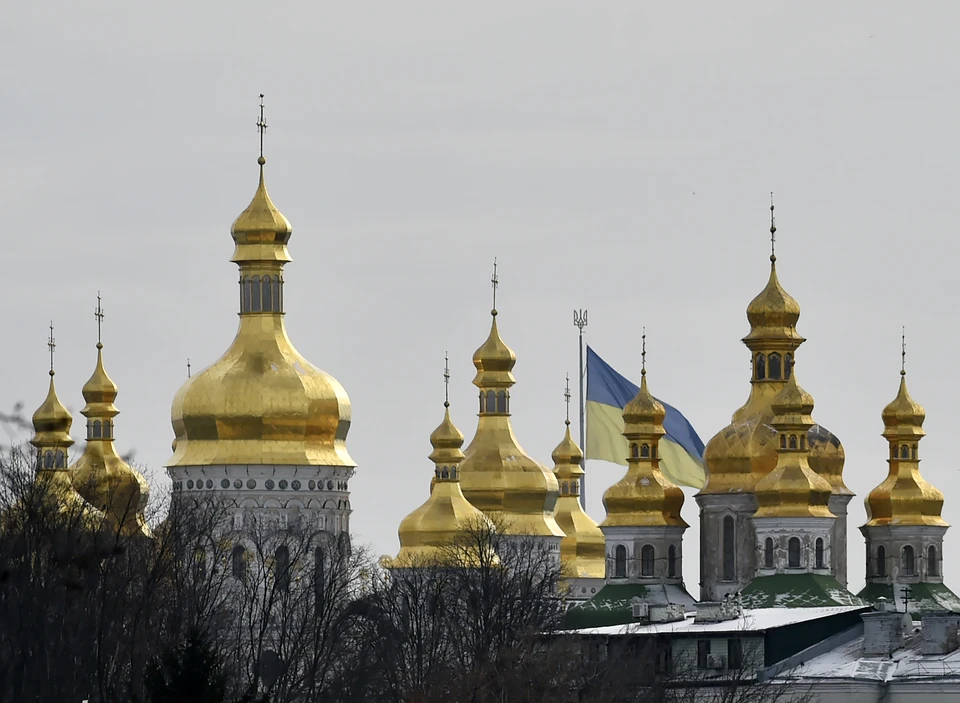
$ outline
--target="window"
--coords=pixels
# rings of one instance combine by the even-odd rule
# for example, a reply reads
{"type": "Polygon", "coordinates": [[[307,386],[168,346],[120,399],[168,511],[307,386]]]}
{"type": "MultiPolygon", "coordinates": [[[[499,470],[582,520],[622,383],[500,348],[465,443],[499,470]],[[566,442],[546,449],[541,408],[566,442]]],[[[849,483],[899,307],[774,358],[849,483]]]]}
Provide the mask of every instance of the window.
{"type": "Polygon", "coordinates": [[[92,438],[102,438],[102,424],[100,420],[94,420],[93,425],[93,429],[92,438]]]}
{"type": "Polygon", "coordinates": [[[289,551],[286,546],[281,546],[276,549],[274,556],[274,569],[275,587],[280,590],[285,592],[289,590],[290,582],[290,566],[289,551]]]}
{"type": "Polygon", "coordinates": [[[252,308],[251,296],[252,288],[252,284],[249,278],[245,278],[241,280],[241,312],[249,312],[252,308]]]}
{"type": "Polygon", "coordinates": [[[764,564],[765,568],[774,568],[774,541],[770,538],[766,538],[764,546],[764,564]]]}
{"type": "Polygon", "coordinates": [[[658,445],[655,444],[651,445],[651,458],[656,459],[657,457],[657,446],[658,445]]]}
{"type": "Polygon", "coordinates": [[[784,364],[783,375],[785,380],[789,380],[791,374],[793,362],[792,355],[788,353],[784,357],[784,364]]]}
{"type": "Polygon", "coordinates": [[[880,545],[877,549],[877,553],[876,574],[879,576],[886,576],[886,562],[885,547],[880,545]]]}
{"type": "Polygon", "coordinates": [[[911,459],[916,461],[917,457],[917,446],[915,443],[911,448],[911,459]]]}
{"type": "Polygon", "coordinates": [[[280,278],[278,275],[274,280],[272,285],[273,291],[274,310],[277,312],[283,312],[282,301],[282,288],[280,278]]]}
{"type": "Polygon", "coordinates": [[[824,541],[822,538],[818,538],[815,543],[815,560],[817,569],[824,569],[824,541]]]}
{"type": "Polygon", "coordinates": [[[644,545],[641,550],[641,576],[646,577],[652,577],[654,574],[654,567],[655,555],[653,545],[644,545]]]}
{"type": "Polygon", "coordinates": [[[251,280],[251,301],[252,303],[251,312],[261,312],[261,289],[259,276],[253,276],[251,280]]]}
{"type": "Polygon", "coordinates": [[[756,380],[764,380],[766,377],[766,360],[764,354],[758,354],[756,358],[755,364],[756,374],[756,380]]]}
{"type": "Polygon", "coordinates": [[[440,477],[443,479],[447,479],[449,476],[447,467],[443,467],[441,468],[440,477]]]}
{"type": "Polygon", "coordinates": [[[658,673],[669,675],[673,673],[672,666],[672,648],[669,640],[663,640],[657,643],[657,657],[656,668],[658,673]]]}
{"type": "Polygon", "coordinates": [[[270,312],[273,310],[272,287],[272,281],[271,276],[267,275],[262,278],[262,308],[264,312],[270,312]]]}
{"type": "Polygon", "coordinates": [[[727,641],[727,667],[730,669],[741,669],[743,664],[743,643],[741,639],[731,639],[727,641]]]}
{"type": "Polygon", "coordinates": [[[915,575],[915,558],[913,546],[907,545],[902,549],[901,566],[901,570],[904,575],[911,576],[915,575]]]}
{"type": "Polygon", "coordinates": [[[561,486],[561,491],[562,495],[568,495],[569,493],[569,486],[568,482],[564,481],[561,486]]]}
{"type": "Polygon", "coordinates": [[[786,435],[782,434],[780,436],[780,448],[782,449],[786,449],[787,447],[787,439],[786,435]]]}
{"type": "Polygon", "coordinates": [[[708,661],[711,649],[711,640],[698,640],[697,645],[697,664],[699,668],[706,669],[708,665],[708,661]]]}
{"type": "Polygon", "coordinates": [[[496,393],[492,390],[488,390],[486,397],[486,413],[494,413],[496,410],[496,393]]]}
{"type": "Polygon", "coordinates": [[[905,444],[901,446],[900,459],[909,459],[910,454],[910,450],[908,445],[905,444]]]}
{"type": "Polygon", "coordinates": [[[639,450],[637,445],[632,443],[631,448],[631,454],[632,458],[639,458],[639,450]]]}
{"type": "Polygon", "coordinates": [[[640,454],[641,458],[650,458],[650,448],[648,444],[641,445],[640,454]]]}
{"type": "Polygon", "coordinates": [[[626,578],[626,569],[627,551],[625,545],[617,545],[615,549],[615,559],[614,578],[626,578]]]}
{"type": "Polygon", "coordinates": [[[243,581],[245,580],[247,571],[246,566],[246,549],[241,545],[237,545],[233,548],[231,556],[232,574],[234,578],[243,581]]]}
{"type": "Polygon", "coordinates": [[[779,354],[775,353],[771,353],[768,359],[769,363],[768,368],[768,375],[771,380],[781,380],[781,358],[779,354]]]}
{"type": "Polygon", "coordinates": [[[788,544],[788,568],[800,568],[800,540],[795,537],[789,539],[788,544]]]}
{"type": "Polygon", "coordinates": [[[736,579],[735,539],[735,524],[732,516],[724,516],[722,523],[722,576],[724,581],[732,581],[736,579]]]}
{"type": "Polygon", "coordinates": [[[497,394],[497,413],[507,413],[507,399],[505,391],[500,390],[497,394]]]}
{"type": "Polygon", "coordinates": [[[677,561],[677,549],[675,545],[670,545],[668,549],[668,578],[677,578],[678,574],[677,561]]]}
{"type": "Polygon", "coordinates": [[[797,441],[797,436],[795,435],[790,435],[789,442],[789,448],[792,449],[797,449],[798,444],[797,441]]]}
{"type": "Polygon", "coordinates": [[[55,468],[65,468],[65,453],[61,450],[56,450],[55,468]]]}
{"type": "Polygon", "coordinates": [[[928,548],[927,569],[928,576],[939,576],[939,568],[937,551],[935,546],[931,546],[928,548]]]}
{"type": "Polygon", "coordinates": [[[103,424],[103,438],[107,439],[111,439],[112,435],[112,426],[113,424],[111,420],[106,420],[103,424]]]}
{"type": "Polygon", "coordinates": [[[47,450],[43,456],[43,468],[48,469],[52,469],[54,462],[53,453],[51,450],[47,450]]]}

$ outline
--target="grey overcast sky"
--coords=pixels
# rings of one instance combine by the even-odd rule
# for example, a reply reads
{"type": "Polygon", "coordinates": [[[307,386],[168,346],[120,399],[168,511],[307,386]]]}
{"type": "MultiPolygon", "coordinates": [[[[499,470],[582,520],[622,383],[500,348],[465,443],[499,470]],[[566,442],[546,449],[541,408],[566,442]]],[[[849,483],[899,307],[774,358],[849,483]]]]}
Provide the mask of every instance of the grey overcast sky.
{"type": "MultiPolygon", "coordinates": [[[[3,255],[8,302],[0,359],[4,406],[22,399],[31,413],[45,394],[47,324],[56,323],[60,397],[76,412],[94,363],[96,291],[104,295],[105,364],[120,388],[117,436],[121,449],[135,448],[159,496],[170,484],[162,468],[171,451],[170,403],[191,361],[198,371],[226,350],[236,330],[236,276],[228,227],[256,189],[257,94],[266,93],[268,184],[274,200],[294,226],[286,292],[288,330],[301,353],[342,382],[354,404],[348,447],[359,465],[352,485],[353,529],[379,553],[396,553],[398,522],[426,498],[431,474],[428,435],[441,419],[443,354],[451,353],[453,417],[469,439],[476,425],[472,354],[488,334],[492,259],[499,257],[501,335],[517,351],[514,426],[523,448],[545,464],[562,436],[564,375],[578,366],[572,308],[589,308],[588,342],[628,378],[639,376],[641,326],[647,326],[651,390],[687,414],[706,443],[748,394],[745,305],[765,285],[768,269],[768,192],[776,191],[780,281],[802,306],[798,378],[816,400],[815,418],[842,438],[847,454],[845,480],[857,494],[850,509],[850,588],[863,584],[862,499],[887,473],[880,410],[897,394],[901,325],[906,325],[910,392],[928,411],[922,471],[946,496],[946,520],[960,522],[956,449],[960,412],[955,382],[941,360],[956,345],[957,171],[958,3],[744,1],[709,2],[293,2],[51,2],[7,3],[0,23],[3,255]]],[[[698,507],[688,493],[684,573],[691,593],[698,593],[698,507]]],[[[601,493],[623,469],[594,461],[588,467],[590,513],[602,520],[601,493]]],[[[956,527],[946,536],[946,582],[960,588],[956,527]]]]}

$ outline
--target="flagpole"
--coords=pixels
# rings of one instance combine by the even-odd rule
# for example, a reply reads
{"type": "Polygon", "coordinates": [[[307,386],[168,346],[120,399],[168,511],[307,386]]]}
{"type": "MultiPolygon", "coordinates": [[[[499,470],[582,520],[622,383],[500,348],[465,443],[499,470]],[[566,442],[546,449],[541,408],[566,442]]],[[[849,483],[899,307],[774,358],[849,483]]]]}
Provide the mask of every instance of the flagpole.
{"type": "Polygon", "coordinates": [[[586,445],[585,409],[584,386],[586,369],[584,363],[584,345],[583,332],[587,324],[587,309],[574,310],[574,325],[579,329],[579,412],[581,457],[581,470],[585,471],[581,479],[580,501],[582,507],[586,510],[585,469],[586,445]]]}

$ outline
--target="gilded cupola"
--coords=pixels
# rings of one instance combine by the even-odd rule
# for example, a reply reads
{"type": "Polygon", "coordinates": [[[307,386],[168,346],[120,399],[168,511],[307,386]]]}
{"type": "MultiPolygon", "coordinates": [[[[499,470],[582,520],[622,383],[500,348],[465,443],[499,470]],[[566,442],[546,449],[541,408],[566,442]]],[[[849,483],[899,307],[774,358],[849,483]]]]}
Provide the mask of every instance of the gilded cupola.
{"type": "Polygon", "coordinates": [[[285,331],[283,265],[291,260],[287,248],[292,229],[289,222],[274,205],[264,183],[265,158],[259,156],[259,182],[252,201],[230,228],[235,245],[232,261],[239,266],[239,329],[231,346],[215,363],[186,381],[174,398],[171,415],[175,436],[174,453],[167,467],[218,465],[319,465],[339,467],[355,467],[345,444],[352,414],[348,395],[336,379],[311,364],[294,347],[285,331]]]}
{"type": "MultiPolygon", "coordinates": [[[[772,402],[791,376],[796,351],[805,340],[796,330],[800,315],[800,305],[782,286],[777,275],[777,256],[771,251],[769,276],[766,286],[747,306],[747,317],[751,330],[742,340],[751,352],[751,388],[747,402],[733,414],[731,423],[715,435],[706,445],[703,456],[708,480],[700,494],[750,493],[759,481],[777,466],[777,433],[771,424],[773,417],[772,402]]],[[[830,483],[834,494],[848,495],[852,492],[843,484],[844,451],[839,439],[823,426],[813,423],[807,438],[809,466],[830,483]]],[[[771,245],[775,240],[776,228],[771,204],[771,245]]]]}
{"type": "Polygon", "coordinates": [[[664,406],[652,396],[648,388],[645,364],[645,338],[644,334],[644,361],[641,373],[641,383],[637,395],[623,407],[624,435],[628,442],[627,470],[625,475],[604,493],[603,501],[607,514],[602,527],[639,526],[688,526],[681,516],[684,495],[681,489],[664,476],[660,469],[659,440],[666,434],[662,424],[666,414],[664,406]]]}
{"type": "Polygon", "coordinates": [[[925,433],[922,427],[925,417],[925,409],[913,400],[907,389],[905,370],[902,369],[897,397],[883,409],[882,416],[884,427],[883,435],[889,442],[888,475],[884,481],[870,492],[865,501],[868,519],[866,526],[906,525],[911,526],[948,526],[941,516],[944,499],[943,493],[926,481],[920,474],[918,445],[925,433]]]}
{"type": "MultiPolygon", "coordinates": [[[[103,344],[98,340],[96,367],[91,377],[83,387],[82,392],[86,404],[80,413],[86,418],[86,445],[83,453],[71,468],[71,478],[78,493],[95,508],[105,513],[123,536],[151,535],[143,513],[149,497],[149,488],[144,477],[120,457],[115,448],[114,418],[120,413],[114,403],[118,393],[117,386],[107,373],[103,363],[103,344]]],[[[97,316],[99,325],[103,315],[98,296],[97,316]]]]}
{"type": "MultiPolygon", "coordinates": [[[[558,493],[558,483],[553,473],[528,455],[520,446],[514,434],[510,417],[510,389],[516,383],[512,372],[516,359],[515,353],[501,340],[497,324],[497,312],[494,305],[490,334],[472,358],[477,372],[472,382],[479,388],[479,419],[475,436],[466,450],[461,470],[461,487],[467,499],[503,529],[515,533],[563,538],[564,534],[553,516],[558,493]]],[[[493,279],[495,292],[498,283],[495,271],[493,279]]]]}
{"type": "MultiPolygon", "coordinates": [[[[397,557],[389,562],[387,566],[398,568],[444,564],[475,565],[489,562],[470,550],[471,540],[458,545],[458,537],[466,531],[480,527],[492,529],[489,520],[463,496],[460,485],[460,469],[464,456],[461,448],[465,438],[450,418],[449,399],[444,402],[444,419],[431,435],[430,440],[433,450],[429,456],[435,467],[432,488],[426,502],[402,520],[398,532],[401,547],[397,557]]],[[[449,373],[445,370],[445,380],[449,379],[449,373]]]]}
{"type": "Polygon", "coordinates": [[[584,473],[582,466],[583,453],[571,436],[569,413],[570,392],[568,376],[565,396],[567,403],[567,414],[565,436],[553,452],[554,470],[560,489],[555,512],[556,521],[566,535],[560,543],[561,562],[566,576],[570,578],[603,578],[605,574],[605,537],[597,524],[584,510],[581,504],[581,484],[584,473]]]}
{"type": "Polygon", "coordinates": [[[777,433],[777,462],[775,468],[757,483],[755,493],[759,508],[753,517],[834,517],[828,507],[831,490],[829,482],[810,468],[808,457],[807,433],[813,425],[812,414],[814,403],[812,396],[799,386],[794,372],[772,402],[773,417],[772,424],[777,433]]]}

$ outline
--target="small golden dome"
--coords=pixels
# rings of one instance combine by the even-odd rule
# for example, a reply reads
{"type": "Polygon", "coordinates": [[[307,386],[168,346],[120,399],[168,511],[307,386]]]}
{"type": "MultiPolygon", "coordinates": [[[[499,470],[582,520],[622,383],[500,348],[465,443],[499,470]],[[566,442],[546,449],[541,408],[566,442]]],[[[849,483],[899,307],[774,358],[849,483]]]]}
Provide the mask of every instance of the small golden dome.
{"type": "Polygon", "coordinates": [[[868,495],[865,501],[868,518],[866,526],[902,525],[907,526],[949,526],[942,516],[944,494],[924,479],[919,470],[918,443],[925,434],[922,425],[925,419],[925,410],[910,397],[903,371],[897,396],[882,412],[884,427],[883,435],[889,442],[888,477],[868,495]]]}
{"type": "Polygon", "coordinates": [[[398,531],[401,548],[396,558],[389,561],[388,567],[405,568],[443,564],[474,565],[488,562],[492,555],[471,554],[467,544],[458,544],[458,538],[468,529],[494,529],[485,515],[467,501],[461,490],[459,480],[460,465],[464,457],[461,451],[463,436],[450,419],[449,404],[445,403],[444,419],[431,436],[432,451],[429,458],[435,463],[434,480],[427,501],[401,521],[398,531]]]}
{"type": "Polygon", "coordinates": [[[516,355],[512,349],[504,343],[499,334],[496,318],[497,310],[491,310],[492,320],[490,333],[484,343],[474,352],[473,363],[477,370],[473,383],[479,387],[509,387],[515,384],[515,379],[512,372],[516,362],[516,355]]]}
{"type": "Polygon", "coordinates": [[[605,537],[597,524],[584,510],[580,501],[580,482],[584,474],[581,464],[584,455],[570,434],[570,420],[566,420],[565,437],[551,454],[555,465],[554,471],[560,486],[560,493],[556,506],[555,515],[556,521],[565,534],[560,544],[560,554],[564,575],[568,578],[605,578],[605,537]]]}
{"type": "Polygon", "coordinates": [[[811,415],[814,405],[813,397],[798,385],[795,370],[773,401],[772,406],[775,413],[772,424],[779,437],[779,446],[776,467],[756,485],[755,493],[759,507],[754,517],[833,517],[828,507],[831,490],[830,482],[813,471],[808,462],[807,434],[813,423],[811,415]]]}
{"type": "Polygon", "coordinates": [[[264,169],[265,160],[262,156],[259,161],[260,167],[259,185],[252,200],[245,210],[237,217],[231,228],[231,233],[236,245],[233,261],[238,263],[243,262],[287,262],[291,260],[286,248],[292,232],[291,224],[273,203],[265,186],[264,169]]]}
{"type": "Polygon", "coordinates": [[[776,271],[776,256],[771,256],[771,266],[769,278],[766,286],[749,304],[747,308],[747,317],[754,331],[782,328],[795,331],[800,315],[800,307],[797,301],[787,293],[780,283],[776,271]]]}
{"type": "MultiPolygon", "coordinates": [[[[118,394],[118,387],[105,371],[102,359],[102,344],[98,341],[97,348],[98,352],[97,363],[94,373],[82,388],[82,395],[88,405],[95,404],[112,406],[118,394]]],[[[116,408],[105,408],[110,411],[116,408]]]]}
{"type": "Polygon", "coordinates": [[[54,372],[51,368],[48,392],[44,401],[32,416],[32,422],[36,433],[30,443],[39,448],[43,446],[57,446],[65,449],[74,443],[70,435],[73,420],[71,414],[58,398],[55,387],[54,378],[54,372]]]}
{"type": "Polygon", "coordinates": [[[664,408],[648,391],[645,368],[642,373],[641,385],[636,396],[623,408],[624,435],[628,441],[629,453],[627,459],[628,465],[626,474],[603,494],[603,501],[607,515],[601,526],[688,526],[681,516],[684,497],[683,491],[664,476],[659,467],[659,441],[665,434],[662,424],[665,414],[664,408]]]}

